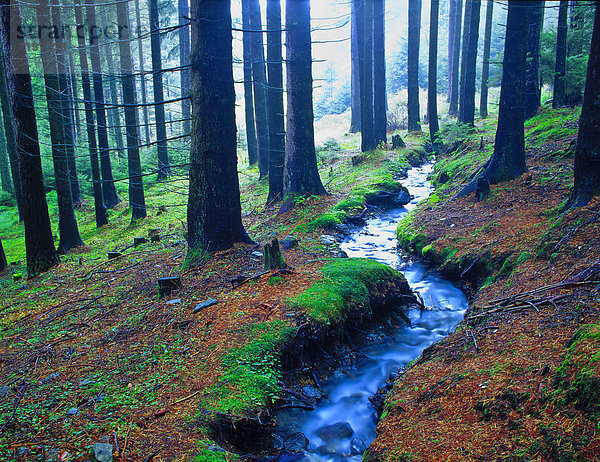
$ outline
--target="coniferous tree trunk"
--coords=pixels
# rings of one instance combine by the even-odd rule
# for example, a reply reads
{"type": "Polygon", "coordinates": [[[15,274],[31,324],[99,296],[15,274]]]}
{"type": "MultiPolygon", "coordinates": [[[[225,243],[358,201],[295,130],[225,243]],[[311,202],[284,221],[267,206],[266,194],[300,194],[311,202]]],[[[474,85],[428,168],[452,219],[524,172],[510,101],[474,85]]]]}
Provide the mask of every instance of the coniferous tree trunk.
{"type": "Polygon", "coordinates": [[[563,107],[565,103],[566,83],[566,66],[567,44],[567,24],[568,0],[561,0],[560,3],[558,20],[557,33],[556,58],[555,61],[555,73],[553,93],[553,108],[563,107]]]}
{"type": "Polygon", "coordinates": [[[23,221],[22,196],[21,177],[20,179],[18,160],[15,129],[13,122],[12,109],[10,105],[10,98],[5,69],[5,60],[4,56],[9,56],[5,53],[0,59],[0,103],[2,111],[2,122],[4,130],[6,142],[6,151],[8,155],[14,190],[15,197],[17,204],[20,221],[23,221]]]}
{"type": "MultiPolygon", "coordinates": [[[[484,171],[479,178],[484,177],[492,184],[510,180],[516,178],[526,171],[524,141],[524,110],[525,68],[527,53],[528,11],[529,1],[521,2],[508,2],[508,9],[500,100],[498,121],[493,154],[484,171]]],[[[465,195],[476,190],[478,178],[461,191],[460,195],[465,195]]]]}
{"type": "MultiPolygon", "coordinates": [[[[75,158],[76,154],[75,149],[75,129],[72,103],[74,99],[72,92],[72,88],[69,82],[69,67],[67,61],[67,50],[64,38],[55,40],[56,50],[56,62],[60,87],[61,113],[64,130],[65,145],[64,148],[67,159],[72,200],[72,204],[76,204],[80,205],[83,199],[80,188],[75,158]]],[[[62,24],[60,10],[60,4],[51,8],[52,20],[54,24],[62,24]]]]}
{"type": "Polygon", "coordinates": [[[351,123],[349,133],[359,133],[361,128],[360,83],[359,46],[360,40],[358,34],[359,27],[358,25],[357,8],[361,7],[361,0],[352,0],[351,3],[351,123]]]}
{"type": "Polygon", "coordinates": [[[4,271],[8,265],[7,262],[6,256],[3,248],[1,238],[0,239],[0,272],[4,271]]]}
{"type": "Polygon", "coordinates": [[[471,11],[473,0],[465,0],[465,8],[463,21],[462,40],[460,58],[460,70],[459,83],[458,104],[458,118],[459,122],[463,122],[463,116],[465,92],[465,88],[467,68],[467,58],[469,42],[470,23],[471,17],[471,11]]]}
{"type": "MultiPolygon", "coordinates": [[[[189,66],[190,62],[190,30],[189,21],[184,18],[189,18],[189,11],[188,0],[178,0],[179,21],[181,26],[179,30],[179,40],[180,62],[180,67],[189,66]]],[[[190,71],[188,67],[180,71],[181,97],[188,98],[181,101],[183,125],[183,134],[190,134],[191,123],[189,119],[191,115],[191,103],[189,98],[190,90],[190,71]]]]}
{"type": "Polygon", "coordinates": [[[590,52],[589,54],[585,87],[575,154],[574,171],[574,188],[570,198],[566,204],[566,208],[583,206],[587,205],[592,198],[600,193],[600,106],[598,102],[600,98],[600,7],[596,1],[596,6],[590,52]]]}
{"type": "Polygon", "coordinates": [[[385,0],[373,0],[373,104],[374,136],[374,142],[376,146],[387,142],[387,124],[386,101],[386,77],[385,54],[385,0]]]}
{"type": "MultiPolygon", "coordinates": [[[[98,136],[98,140],[103,192],[106,207],[110,209],[120,202],[113,179],[108,137],[106,114],[104,92],[99,48],[97,35],[91,33],[90,38],[90,59],[91,63],[95,106],[98,136]]],[[[87,16],[87,26],[93,30],[97,30],[97,25],[95,8],[93,0],[85,0],[87,16]]]]}
{"type": "Polygon", "coordinates": [[[72,98],[70,102],[70,106],[72,111],[71,116],[73,120],[74,130],[74,139],[77,143],[80,131],[81,121],[79,111],[79,92],[77,82],[77,76],[73,56],[74,52],[70,40],[67,44],[67,51],[69,67],[69,80],[70,94],[72,98]]]}
{"type": "Polygon", "coordinates": [[[364,152],[374,149],[377,145],[375,138],[374,127],[373,100],[373,0],[365,0],[362,4],[363,13],[362,16],[363,21],[362,54],[363,56],[360,80],[361,82],[361,151],[364,152]]]}
{"type": "Polygon", "coordinates": [[[470,15],[468,41],[466,58],[463,99],[459,109],[459,121],[469,125],[474,126],[475,102],[476,66],[479,31],[481,0],[472,0],[471,4],[470,15]]]}
{"type": "Polygon", "coordinates": [[[267,203],[279,201],[283,198],[283,172],[285,152],[285,137],[283,91],[283,74],[281,5],[280,0],[267,0],[267,51],[269,132],[270,152],[269,187],[267,203]]]}
{"type": "MultiPolygon", "coordinates": [[[[97,146],[94,113],[94,108],[92,102],[92,94],[87,54],[86,53],[86,39],[84,34],[77,34],[79,58],[84,106],[87,136],[90,154],[90,161],[92,181],[94,196],[95,218],[97,229],[109,222],[106,208],[104,202],[97,146]]],[[[80,0],[74,0],[74,11],[77,24],[83,24],[83,15],[80,0]]]]}
{"type": "Polygon", "coordinates": [[[144,123],[145,143],[151,143],[151,132],[147,102],[147,91],[145,71],[143,43],[142,36],[142,27],[139,3],[141,0],[134,0],[136,15],[137,32],[136,33],[138,38],[137,43],[139,67],[140,71],[140,79],[141,97],[142,105],[141,109],[143,117],[144,123]]]}
{"type": "Polygon", "coordinates": [[[191,22],[191,78],[192,118],[189,197],[187,210],[189,251],[187,259],[190,263],[198,253],[204,251],[215,251],[231,247],[236,242],[250,242],[241,221],[241,208],[237,167],[235,110],[235,99],[232,60],[232,40],[230,0],[192,0],[191,7],[192,18],[197,20],[191,22]]]}
{"type": "Polygon", "coordinates": [[[449,0],[448,27],[448,48],[447,46],[448,55],[447,59],[448,65],[448,86],[447,101],[450,102],[450,96],[452,85],[453,63],[453,48],[454,42],[453,38],[456,25],[457,7],[457,0],[449,0]]]}
{"type": "Polygon", "coordinates": [[[40,151],[31,81],[24,41],[11,41],[9,49],[9,27],[21,27],[19,8],[9,7],[9,0],[0,0],[0,34],[4,56],[10,56],[11,72],[7,75],[12,115],[15,127],[17,153],[22,189],[23,218],[25,230],[25,240],[28,275],[32,277],[51,268],[59,263],[59,258],[54,245],[44,188],[40,151]]]}
{"type": "Polygon", "coordinates": [[[149,0],[150,22],[151,36],[150,34],[153,83],[154,105],[157,141],[158,174],[157,177],[158,181],[163,181],[169,176],[171,172],[168,153],[167,136],[165,118],[164,95],[161,56],[160,26],[158,8],[158,0],[149,0]]]}
{"type": "Polygon", "coordinates": [[[492,23],[493,15],[493,2],[488,0],[487,4],[486,13],[485,34],[482,66],[481,83],[480,108],[480,117],[485,119],[488,115],[488,91],[489,69],[489,63],[491,44],[492,23]]]}
{"type": "Polygon", "coordinates": [[[430,31],[429,44],[428,86],[428,110],[430,134],[431,141],[436,152],[438,151],[437,133],[439,132],[439,128],[437,104],[437,65],[438,43],[439,0],[431,0],[430,23],[429,27],[430,31]]]}
{"type": "MultiPolygon", "coordinates": [[[[59,232],[60,242],[57,250],[59,254],[63,254],[73,248],[83,245],[78,229],[73,207],[65,138],[63,104],[62,105],[60,78],[56,62],[57,54],[56,40],[48,39],[40,40],[39,47],[44,76],[52,152],[59,216],[59,232]]],[[[52,26],[61,31],[61,23],[51,22],[50,8],[46,0],[39,0],[36,5],[37,24],[52,26]]]]}
{"type": "Polygon", "coordinates": [[[540,41],[542,24],[544,13],[544,0],[531,1],[529,16],[528,42],[527,45],[528,58],[526,66],[525,112],[525,118],[526,120],[534,116],[539,108],[541,103],[541,90],[539,82],[540,46],[540,41]]]}
{"type": "Polygon", "coordinates": [[[420,131],[419,87],[418,84],[419,58],[420,35],[421,21],[421,0],[408,0],[408,58],[407,70],[408,76],[408,131],[420,131]]]}
{"type": "Polygon", "coordinates": [[[117,2],[117,14],[119,29],[123,32],[119,44],[121,77],[126,129],[126,138],[128,158],[129,190],[129,204],[132,211],[132,220],[146,218],[146,208],[142,177],[142,172],[139,149],[140,142],[139,137],[137,112],[136,107],[135,81],[130,45],[129,35],[130,27],[128,2],[117,2]]]}
{"type": "Polygon", "coordinates": [[[310,20],[310,0],[286,0],[286,38],[287,52],[286,56],[287,70],[287,108],[286,123],[287,129],[285,163],[284,170],[284,209],[292,206],[294,197],[309,194],[320,195],[327,194],[320,180],[317,164],[314,139],[314,122],[312,87],[312,62],[310,20]]]}
{"type": "Polygon", "coordinates": [[[3,124],[0,124],[0,178],[1,186],[2,190],[12,195],[14,194],[13,186],[10,175],[10,171],[9,162],[7,154],[7,146],[5,134],[3,124]]]}
{"type": "MultiPolygon", "coordinates": [[[[267,91],[266,68],[265,64],[263,34],[258,32],[251,32],[252,63],[253,87],[255,116],[257,139],[258,162],[260,177],[263,178],[268,175],[269,169],[269,131],[267,109],[267,91]]],[[[252,31],[262,31],[262,24],[260,6],[259,0],[249,0],[249,12],[250,26],[252,31]]]]}
{"type": "Polygon", "coordinates": [[[462,14],[463,4],[462,0],[457,0],[456,11],[456,18],[455,22],[454,35],[452,38],[452,49],[453,53],[452,62],[452,78],[450,90],[449,115],[454,116],[458,115],[459,91],[459,74],[460,60],[461,40],[462,14]]]}
{"type": "Polygon", "coordinates": [[[245,119],[246,129],[246,136],[249,164],[254,166],[258,161],[258,153],[256,129],[254,114],[253,79],[252,70],[252,52],[251,37],[252,35],[250,23],[249,0],[242,0],[243,48],[243,64],[244,86],[245,119]]]}

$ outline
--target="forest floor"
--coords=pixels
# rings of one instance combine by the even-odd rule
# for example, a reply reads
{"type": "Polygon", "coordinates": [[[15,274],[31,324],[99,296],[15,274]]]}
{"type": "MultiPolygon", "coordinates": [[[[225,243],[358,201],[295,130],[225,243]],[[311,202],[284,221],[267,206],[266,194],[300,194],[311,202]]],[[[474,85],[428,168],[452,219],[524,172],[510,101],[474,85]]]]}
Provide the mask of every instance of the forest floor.
{"type": "MultiPolygon", "coordinates": [[[[240,174],[245,228],[258,244],[293,234],[300,244],[282,252],[292,271],[263,273],[259,245],[239,245],[213,256],[199,267],[185,268],[185,206],[186,180],[154,185],[148,190],[149,218],[130,225],[126,203],[111,211],[111,224],[95,231],[90,203],[77,212],[86,247],[70,252],[54,270],[35,279],[14,281],[14,274],[24,274],[23,232],[3,208],[0,226],[9,261],[20,261],[0,276],[0,460],[90,460],[96,443],[110,444],[116,461],[232,461],[236,455],[208,450],[214,443],[205,423],[207,415],[241,416],[258,411],[281,391],[268,387],[281,381],[276,354],[282,332],[292,332],[305,322],[307,313],[289,301],[321,278],[319,269],[337,252],[336,246],[326,245],[320,237],[345,218],[360,211],[366,190],[389,183],[422,154],[420,135],[405,136],[409,148],[399,151],[377,150],[361,158],[362,164],[352,165],[358,138],[350,135],[319,148],[320,172],[330,196],[305,198],[291,211],[280,215],[277,207],[265,207],[268,184],[258,180],[257,170],[244,167],[240,174]],[[181,276],[182,288],[162,298],[157,295],[156,279],[167,276],[181,276]],[[132,247],[133,237],[148,235],[157,228],[161,241],[132,247]],[[243,375],[238,365],[249,365],[262,373],[243,375]],[[106,251],[121,250],[124,256],[107,262],[106,251]],[[195,306],[211,298],[218,302],[195,313],[195,306]]],[[[559,215],[572,181],[572,144],[577,130],[577,111],[566,110],[556,113],[544,112],[527,124],[528,173],[515,181],[492,187],[491,197],[479,203],[470,198],[450,200],[462,181],[490,156],[495,120],[487,118],[471,133],[453,124],[442,133],[448,145],[462,139],[458,149],[439,158],[433,176],[439,189],[410,216],[399,234],[403,245],[451,277],[463,279],[473,300],[468,319],[454,334],[432,348],[394,384],[370,456],[374,460],[593,460],[598,450],[598,423],[600,379],[598,373],[598,298],[594,264],[598,259],[600,203],[559,215]],[[590,272],[564,283],[590,267],[590,272]]]]}

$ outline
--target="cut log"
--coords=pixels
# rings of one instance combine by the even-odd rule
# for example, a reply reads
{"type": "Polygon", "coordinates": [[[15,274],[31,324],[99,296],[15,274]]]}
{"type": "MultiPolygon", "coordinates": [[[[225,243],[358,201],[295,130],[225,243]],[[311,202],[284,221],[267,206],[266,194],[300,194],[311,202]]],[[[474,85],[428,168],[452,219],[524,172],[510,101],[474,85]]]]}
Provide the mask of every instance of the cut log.
{"type": "Polygon", "coordinates": [[[108,260],[110,260],[118,258],[123,255],[122,254],[122,253],[115,251],[111,252],[107,252],[107,256],[108,260]]]}
{"type": "Polygon", "coordinates": [[[276,238],[272,240],[271,244],[265,244],[263,247],[264,269],[266,271],[277,269],[287,268],[287,265],[284,260],[279,247],[279,243],[276,238]]]}
{"type": "Polygon", "coordinates": [[[147,239],[144,237],[134,237],[134,239],[133,246],[136,247],[147,242],[147,239]]]}
{"type": "Polygon", "coordinates": [[[158,288],[159,296],[163,297],[162,296],[170,294],[174,290],[181,289],[181,282],[180,277],[164,277],[157,280],[158,284],[158,288]]]}
{"type": "Polygon", "coordinates": [[[22,279],[22,274],[20,273],[14,273],[13,276],[13,280],[14,282],[18,281],[22,279]]]}
{"type": "Polygon", "coordinates": [[[161,238],[159,234],[155,234],[157,235],[152,235],[150,238],[151,243],[156,243],[160,242],[161,238]]]}
{"type": "Polygon", "coordinates": [[[159,235],[160,233],[160,229],[149,229],[148,232],[148,237],[151,238],[154,236],[159,235]]]}

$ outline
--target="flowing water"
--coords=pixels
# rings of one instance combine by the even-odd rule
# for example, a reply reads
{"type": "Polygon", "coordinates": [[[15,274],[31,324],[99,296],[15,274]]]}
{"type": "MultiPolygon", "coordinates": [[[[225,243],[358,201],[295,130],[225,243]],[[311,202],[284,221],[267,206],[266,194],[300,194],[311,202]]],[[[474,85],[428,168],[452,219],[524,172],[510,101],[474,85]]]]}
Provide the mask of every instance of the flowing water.
{"type": "Polygon", "coordinates": [[[413,262],[398,252],[395,231],[397,223],[421,200],[428,197],[432,190],[427,178],[431,165],[411,169],[403,183],[415,198],[403,208],[385,212],[367,221],[367,226],[356,228],[340,246],[351,257],[367,257],[401,270],[412,289],[420,294],[429,309],[422,311],[418,309],[409,311],[411,326],[399,325],[394,334],[386,336],[361,350],[365,357],[354,368],[337,372],[323,384],[324,397],[317,404],[314,411],[293,410],[279,416],[279,420],[290,431],[302,432],[309,439],[309,446],[303,455],[285,460],[324,462],[361,461],[363,451],[375,439],[376,414],[368,398],[387,382],[389,375],[420,355],[424,349],[436,341],[448,335],[462,319],[468,303],[463,292],[419,263],[413,262]]]}

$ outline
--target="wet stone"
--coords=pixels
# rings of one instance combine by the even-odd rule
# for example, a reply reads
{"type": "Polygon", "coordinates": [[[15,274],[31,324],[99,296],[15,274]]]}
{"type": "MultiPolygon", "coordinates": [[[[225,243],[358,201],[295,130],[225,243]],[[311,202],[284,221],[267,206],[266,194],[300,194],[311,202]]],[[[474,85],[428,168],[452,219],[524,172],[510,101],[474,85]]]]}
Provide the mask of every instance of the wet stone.
{"type": "Polygon", "coordinates": [[[352,437],[354,431],[351,426],[348,422],[338,422],[333,424],[322,427],[317,431],[318,436],[324,441],[327,442],[352,437]]]}
{"type": "Polygon", "coordinates": [[[367,447],[365,443],[362,440],[355,438],[351,440],[350,447],[350,454],[353,455],[359,455],[364,453],[367,447]]]}
{"type": "Polygon", "coordinates": [[[301,451],[307,449],[309,442],[307,438],[302,432],[297,432],[287,437],[284,441],[284,449],[287,451],[292,453],[301,451]]]}
{"type": "Polygon", "coordinates": [[[111,462],[113,459],[113,445],[106,443],[94,443],[93,447],[92,447],[96,461],[101,462],[111,462]]]}
{"type": "Polygon", "coordinates": [[[218,301],[214,299],[209,299],[199,304],[194,308],[193,313],[197,313],[208,307],[212,306],[218,303],[218,301]]]}
{"type": "Polygon", "coordinates": [[[321,235],[320,238],[320,242],[324,245],[328,246],[336,244],[337,242],[334,236],[330,235],[321,235]]]}
{"type": "Polygon", "coordinates": [[[281,249],[287,250],[295,247],[299,244],[299,240],[294,237],[293,235],[289,235],[284,238],[279,242],[281,249]]]}
{"type": "Polygon", "coordinates": [[[334,229],[341,234],[345,236],[351,234],[351,231],[349,226],[345,224],[341,223],[335,225],[334,229]]]}

